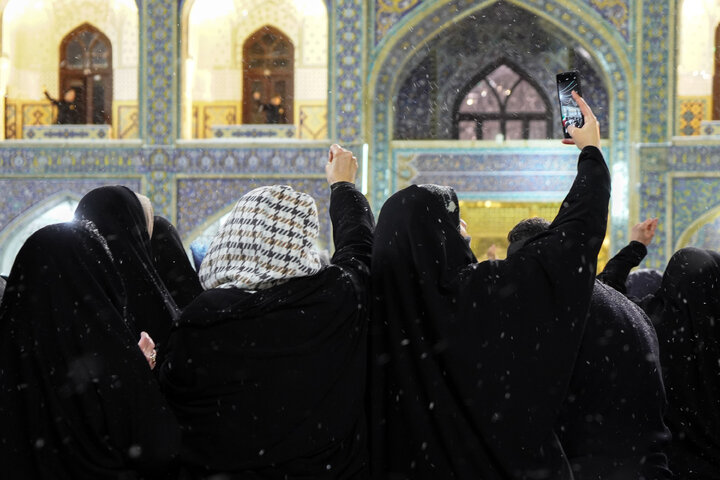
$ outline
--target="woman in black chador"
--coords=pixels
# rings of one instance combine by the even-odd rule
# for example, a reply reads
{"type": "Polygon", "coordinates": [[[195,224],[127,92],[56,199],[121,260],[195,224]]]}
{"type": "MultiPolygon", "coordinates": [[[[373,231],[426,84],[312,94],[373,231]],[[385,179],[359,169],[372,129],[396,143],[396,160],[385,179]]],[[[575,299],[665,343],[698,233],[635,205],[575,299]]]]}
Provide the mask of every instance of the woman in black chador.
{"type": "Polygon", "coordinates": [[[572,479],[571,471],[554,430],[565,397],[581,340],[594,280],[596,259],[605,234],[611,179],[599,148],[598,123],[583,100],[574,94],[585,115],[585,127],[569,129],[580,152],[577,177],[548,231],[531,239],[507,260],[478,263],[459,232],[458,204],[414,185],[391,196],[380,212],[373,249],[370,395],[371,463],[376,478],[399,479],[572,479]]]}
{"type": "Polygon", "coordinates": [[[139,335],[134,332],[126,315],[127,294],[106,244],[89,223],[74,222],[46,227],[30,236],[16,257],[0,309],[0,466],[4,480],[115,479],[163,478],[179,448],[180,435],[177,422],[165,403],[148,362],[138,346],[139,335]]]}
{"type": "Polygon", "coordinates": [[[138,336],[141,331],[147,332],[156,344],[160,358],[173,321],[180,313],[172,297],[163,283],[155,267],[152,254],[151,241],[153,218],[152,208],[147,197],[136,194],[128,188],[121,186],[98,187],[86,194],[79,203],[75,212],[75,218],[91,222],[105,239],[125,285],[129,313],[131,317],[131,325],[138,336]]]}
{"type": "Polygon", "coordinates": [[[186,252],[179,234],[173,225],[167,219],[155,215],[151,243],[154,265],[161,279],[180,309],[186,306],[203,291],[197,273],[191,264],[186,252]]]}
{"type": "Polygon", "coordinates": [[[669,261],[665,271],[660,289],[647,309],[655,325],[660,345],[660,356],[668,399],[668,410],[666,421],[672,433],[672,440],[669,457],[671,469],[681,479],[716,480],[720,478],[720,255],[716,252],[692,248],[685,248],[675,253],[669,261]]]}
{"type": "Polygon", "coordinates": [[[193,477],[235,479],[360,479],[368,476],[364,406],[366,369],[367,294],[374,222],[367,200],[353,185],[358,162],[351,153],[334,144],[326,171],[331,188],[330,213],[336,250],[329,266],[322,265],[316,244],[319,222],[314,199],[287,186],[260,187],[242,196],[212,242],[199,272],[202,285],[207,289],[184,310],[170,338],[168,357],[161,368],[160,382],[179,419],[183,433],[183,461],[193,477]]]}
{"type": "MultiPolygon", "coordinates": [[[[582,341],[571,379],[567,398],[562,407],[557,431],[576,480],[625,480],[630,479],[663,480],[672,478],[664,451],[669,447],[670,433],[663,421],[667,405],[660,366],[657,335],[650,321],[639,307],[618,290],[623,289],[628,272],[641,261],[654,234],[656,220],[650,219],[633,227],[631,234],[632,241],[608,262],[605,269],[596,279],[582,341]]],[[[546,231],[551,223],[539,218],[522,220],[508,235],[510,255],[532,237],[546,231]]]]}

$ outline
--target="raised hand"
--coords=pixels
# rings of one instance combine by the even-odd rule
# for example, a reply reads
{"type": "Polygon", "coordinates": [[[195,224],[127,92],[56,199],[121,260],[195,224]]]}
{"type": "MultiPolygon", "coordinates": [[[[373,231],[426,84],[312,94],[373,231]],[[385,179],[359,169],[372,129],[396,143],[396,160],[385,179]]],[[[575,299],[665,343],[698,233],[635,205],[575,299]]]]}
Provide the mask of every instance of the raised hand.
{"type": "Polygon", "coordinates": [[[647,247],[651,242],[655,234],[659,219],[657,218],[651,218],[637,224],[632,228],[630,237],[631,241],[637,241],[643,243],[647,247]]]}
{"type": "Polygon", "coordinates": [[[349,151],[334,143],[329,150],[328,162],[325,167],[327,179],[330,185],[343,181],[354,183],[358,167],[358,162],[356,157],[349,151]]]}

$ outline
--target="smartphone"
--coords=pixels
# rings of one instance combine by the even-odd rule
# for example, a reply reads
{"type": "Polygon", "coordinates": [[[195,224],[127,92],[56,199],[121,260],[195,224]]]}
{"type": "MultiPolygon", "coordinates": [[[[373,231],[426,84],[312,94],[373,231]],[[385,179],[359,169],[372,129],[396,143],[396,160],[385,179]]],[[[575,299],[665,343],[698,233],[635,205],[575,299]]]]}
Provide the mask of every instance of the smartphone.
{"type": "Polygon", "coordinates": [[[572,125],[576,127],[582,127],[584,124],[584,118],[577,103],[572,97],[571,92],[574,91],[582,96],[579,73],[578,71],[570,71],[558,74],[556,78],[558,94],[561,112],[561,119],[565,138],[571,138],[567,131],[567,126],[572,125]]]}

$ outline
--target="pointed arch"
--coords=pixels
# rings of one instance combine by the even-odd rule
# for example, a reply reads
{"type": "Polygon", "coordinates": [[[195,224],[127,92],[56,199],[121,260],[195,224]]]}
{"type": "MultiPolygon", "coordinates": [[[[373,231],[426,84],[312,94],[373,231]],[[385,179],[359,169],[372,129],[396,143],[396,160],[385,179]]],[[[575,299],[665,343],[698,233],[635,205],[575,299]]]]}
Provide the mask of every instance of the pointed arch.
{"type": "MultiPolygon", "coordinates": [[[[630,47],[619,31],[588,5],[568,0],[548,0],[544,2],[529,2],[518,0],[503,0],[508,4],[525,10],[549,23],[572,44],[582,48],[600,68],[599,74],[604,84],[609,86],[609,146],[604,150],[613,175],[612,224],[613,239],[622,239],[629,226],[629,189],[631,173],[630,162],[634,152],[629,146],[640,137],[640,119],[633,115],[641,101],[639,91],[629,89],[635,77],[635,67],[630,61],[630,47]]],[[[366,96],[377,100],[364,104],[363,137],[371,139],[371,159],[369,182],[372,203],[377,209],[397,187],[394,170],[391,140],[394,136],[393,103],[403,79],[397,72],[410,71],[414,64],[427,50],[430,42],[456,23],[487,8],[501,0],[484,0],[473,2],[458,0],[448,0],[430,4],[412,11],[381,41],[368,69],[366,96]]]]}
{"type": "Polygon", "coordinates": [[[694,246],[701,248],[717,249],[717,241],[719,238],[717,226],[720,221],[720,205],[716,205],[698,217],[677,237],[677,240],[672,247],[671,253],[685,247],[694,246]],[[708,233],[712,235],[711,241],[698,244],[692,240],[698,240],[698,237],[709,236],[700,234],[705,230],[709,230],[708,233]]]}
{"type": "Polygon", "coordinates": [[[34,205],[9,223],[0,235],[0,273],[7,275],[19,250],[30,235],[46,225],[72,220],[74,211],[80,199],[79,195],[69,191],[63,191],[51,196],[34,205]]]}
{"type": "Polygon", "coordinates": [[[113,79],[112,48],[110,40],[103,32],[89,23],[83,23],[67,34],[60,43],[59,91],[61,95],[68,90],[74,90],[79,111],[80,123],[93,124],[112,124],[113,79]]]}
{"type": "Polygon", "coordinates": [[[469,93],[479,84],[487,79],[495,72],[504,66],[511,70],[518,78],[514,85],[507,85],[509,92],[503,100],[493,89],[489,94],[495,96],[498,100],[498,111],[485,117],[498,121],[499,132],[504,138],[508,138],[506,126],[508,121],[512,121],[504,107],[516,91],[516,86],[526,82],[534,91],[544,106],[544,111],[517,115],[517,119],[522,122],[522,139],[530,139],[530,122],[545,122],[545,135],[552,134],[552,107],[549,100],[538,83],[519,66],[507,58],[502,57],[486,65],[467,82],[457,95],[452,108],[453,124],[453,138],[459,138],[459,123],[463,120],[476,120],[481,119],[480,115],[470,114],[461,112],[462,105],[469,93]]]}

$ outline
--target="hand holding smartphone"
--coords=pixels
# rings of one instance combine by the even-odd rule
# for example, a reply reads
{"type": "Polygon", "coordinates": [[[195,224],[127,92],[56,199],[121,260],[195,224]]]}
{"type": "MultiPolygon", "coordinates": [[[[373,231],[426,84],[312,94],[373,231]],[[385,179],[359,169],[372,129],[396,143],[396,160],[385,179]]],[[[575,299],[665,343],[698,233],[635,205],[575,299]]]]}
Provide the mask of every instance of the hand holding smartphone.
{"type": "MultiPolygon", "coordinates": [[[[599,125],[597,120],[590,107],[575,88],[570,88],[570,97],[572,104],[566,99],[566,103],[571,104],[563,114],[563,130],[566,138],[561,141],[565,144],[575,144],[581,151],[587,146],[593,146],[599,149],[601,145],[599,125]],[[572,105],[576,105],[577,113],[574,109],[572,105]],[[570,129],[571,134],[567,131],[570,129]]],[[[561,88],[559,85],[558,89],[560,94],[561,88]]]]}
{"type": "Polygon", "coordinates": [[[568,139],[571,138],[567,130],[568,125],[572,125],[579,128],[585,124],[585,119],[578,104],[572,96],[572,91],[575,91],[578,95],[582,96],[580,84],[579,72],[575,71],[559,73],[556,78],[558,94],[561,112],[561,117],[564,137],[568,139]]]}

